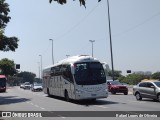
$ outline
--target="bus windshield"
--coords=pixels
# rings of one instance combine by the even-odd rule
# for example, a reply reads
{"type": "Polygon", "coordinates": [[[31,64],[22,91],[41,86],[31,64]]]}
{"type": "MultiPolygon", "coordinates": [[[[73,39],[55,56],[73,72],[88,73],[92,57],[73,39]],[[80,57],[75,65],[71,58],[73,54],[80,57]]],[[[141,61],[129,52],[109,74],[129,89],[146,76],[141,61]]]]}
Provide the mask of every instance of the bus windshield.
{"type": "Polygon", "coordinates": [[[97,62],[85,62],[81,63],[78,63],[74,65],[75,67],[75,78],[76,84],[81,85],[94,85],[99,84],[106,83],[106,78],[104,70],[101,63],[97,62]]]}
{"type": "Polygon", "coordinates": [[[6,85],[6,79],[4,78],[0,78],[0,87],[5,87],[6,85]]]}

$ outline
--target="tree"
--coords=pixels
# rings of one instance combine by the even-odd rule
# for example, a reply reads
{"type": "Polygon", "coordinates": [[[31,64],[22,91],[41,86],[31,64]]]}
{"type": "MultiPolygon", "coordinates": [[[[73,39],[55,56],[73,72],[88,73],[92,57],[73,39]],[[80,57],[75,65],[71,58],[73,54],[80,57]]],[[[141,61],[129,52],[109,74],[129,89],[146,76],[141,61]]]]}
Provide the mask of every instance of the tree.
{"type": "Polygon", "coordinates": [[[0,0],[0,14],[1,12],[0,16],[0,20],[1,18],[0,23],[0,28],[5,28],[7,23],[8,23],[11,18],[11,17],[8,16],[9,11],[10,12],[9,6],[6,2],[5,4],[5,0],[0,0]]]}
{"type": "Polygon", "coordinates": [[[5,26],[6,27],[8,22],[9,22],[11,18],[12,17],[8,16],[8,14],[10,11],[8,3],[5,2],[5,0],[0,0],[0,50],[3,51],[8,51],[12,50],[10,51],[15,51],[16,48],[18,48],[18,41],[19,41],[17,37],[13,36],[14,37],[8,37],[4,35],[5,26]]]}
{"type": "Polygon", "coordinates": [[[153,74],[150,76],[154,79],[159,79],[160,81],[160,72],[157,72],[153,74]]]}
{"type": "Polygon", "coordinates": [[[21,83],[28,82],[33,83],[36,76],[37,75],[31,72],[24,71],[24,72],[19,73],[18,72],[17,77],[23,78],[22,79],[21,83]]]}
{"type": "MultiPolygon", "coordinates": [[[[67,0],[49,0],[50,4],[52,1],[58,1],[56,2],[62,5],[67,3],[67,0]]],[[[82,4],[85,8],[85,1],[87,0],[79,0],[81,6],[82,4]]],[[[99,3],[101,0],[98,0],[99,3]]],[[[72,0],[74,1],[76,0],[72,0]]]]}
{"type": "Polygon", "coordinates": [[[0,64],[1,74],[3,74],[7,76],[10,76],[8,75],[12,76],[17,73],[16,68],[15,70],[15,65],[14,61],[10,60],[6,58],[5,58],[1,60],[0,59],[0,64]]]}
{"type": "MultiPolygon", "coordinates": [[[[114,70],[114,80],[116,80],[123,75],[120,74],[123,72],[116,70],[114,70]]],[[[112,72],[111,69],[108,73],[109,76],[112,76],[112,72]]]]}
{"type": "Polygon", "coordinates": [[[141,74],[140,74],[132,73],[134,74],[130,74],[125,77],[121,77],[120,80],[120,82],[122,82],[132,85],[134,85],[138,83],[145,78],[145,76],[141,74]]]}

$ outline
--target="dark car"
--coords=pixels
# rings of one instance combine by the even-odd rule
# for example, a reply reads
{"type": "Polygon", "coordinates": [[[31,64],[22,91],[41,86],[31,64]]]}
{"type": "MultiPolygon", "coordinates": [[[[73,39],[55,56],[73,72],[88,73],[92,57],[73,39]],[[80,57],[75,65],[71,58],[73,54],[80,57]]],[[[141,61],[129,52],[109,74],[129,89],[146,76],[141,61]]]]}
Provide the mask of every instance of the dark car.
{"type": "Polygon", "coordinates": [[[157,101],[157,99],[160,103],[160,81],[156,80],[158,81],[153,80],[155,81],[151,80],[153,81],[143,81],[138,84],[137,85],[133,87],[133,94],[136,98],[138,100],[142,100],[142,98],[149,98],[157,101]]]}
{"type": "Polygon", "coordinates": [[[107,80],[108,87],[108,91],[112,93],[113,94],[120,93],[124,93],[124,95],[128,95],[128,89],[126,85],[124,85],[118,81],[116,80],[112,81],[114,80],[109,80],[108,82],[107,80]]]}

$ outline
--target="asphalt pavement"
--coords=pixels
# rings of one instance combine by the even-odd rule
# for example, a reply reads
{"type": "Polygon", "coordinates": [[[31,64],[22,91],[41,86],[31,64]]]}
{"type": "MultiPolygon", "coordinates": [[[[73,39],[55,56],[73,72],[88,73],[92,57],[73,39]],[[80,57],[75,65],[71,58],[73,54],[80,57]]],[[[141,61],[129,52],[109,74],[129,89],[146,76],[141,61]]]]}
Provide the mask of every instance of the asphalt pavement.
{"type": "MultiPolygon", "coordinates": [[[[160,103],[159,102],[155,102],[152,100],[148,99],[144,99],[141,101],[137,101],[135,97],[135,96],[132,95],[132,91],[130,91],[128,95],[121,94],[117,94],[113,95],[110,93],[108,98],[100,99],[99,99],[95,101],[76,101],[66,102],[63,98],[55,97],[49,97],[45,94],[42,92],[32,92],[31,90],[27,90],[21,89],[18,87],[12,87],[8,89],[6,93],[0,93],[0,111],[17,111],[22,112],[26,111],[33,112],[45,112],[45,114],[51,115],[55,115],[54,117],[36,118],[39,119],[66,119],[70,120],[74,119],[78,120],[83,118],[89,120],[100,119],[104,120],[109,119],[116,119],[120,120],[131,119],[148,119],[154,119],[158,120],[160,119],[153,116],[143,117],[141,118],[132,115],[135,115],[139,114],[138,111],[145,111],[148,115],[148,112],[153,113],[151,112],[158,111],[159,113],[160,109],[159,107],[160,103]],[[113,115],[111,114],[115,114],[115,117],[109,117],[109,115],[113,115]],[[68,117],[64,111],[67,111],[68,117]],[[127,113],[127,115],[131,115],[133,116],[125,116],[127,113]],[[85,115],[89,115],[89,117],[85,117],[85,115]],[[85,114],[84,111],[88,111],[85,114]],[[120,116],[122,111],[122,116],[120,116]],[[77,115],[78,117],[75,116],[77,115]]],[[[22,119],[22,118],[18,118],[17,117],[13,118],[2,118],[5,119],[11,119],[13,120],[22,119]]],[[[24,119],[34,119],[32,118],[23,118],[24,119]]],[[[156,112],[154,113],[157,114],[156,112]]]]}

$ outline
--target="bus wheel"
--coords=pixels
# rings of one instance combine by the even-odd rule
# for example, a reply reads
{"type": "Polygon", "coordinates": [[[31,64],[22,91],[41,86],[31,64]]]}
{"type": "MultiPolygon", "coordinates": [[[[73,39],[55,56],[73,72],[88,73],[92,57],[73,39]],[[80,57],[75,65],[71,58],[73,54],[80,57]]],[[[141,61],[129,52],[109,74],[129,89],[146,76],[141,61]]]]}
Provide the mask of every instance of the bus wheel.
{"type": "Polygon", "coordinates": [[[68,103],[70,99],[69,98],[68,93],[69,92],[65,91],[65,99],[68,103]]]}
{"type": "Polygon", "coordinates": [[[49,88],[47,88],[47,93],[49,97],[50,95],[49,88]]]}

